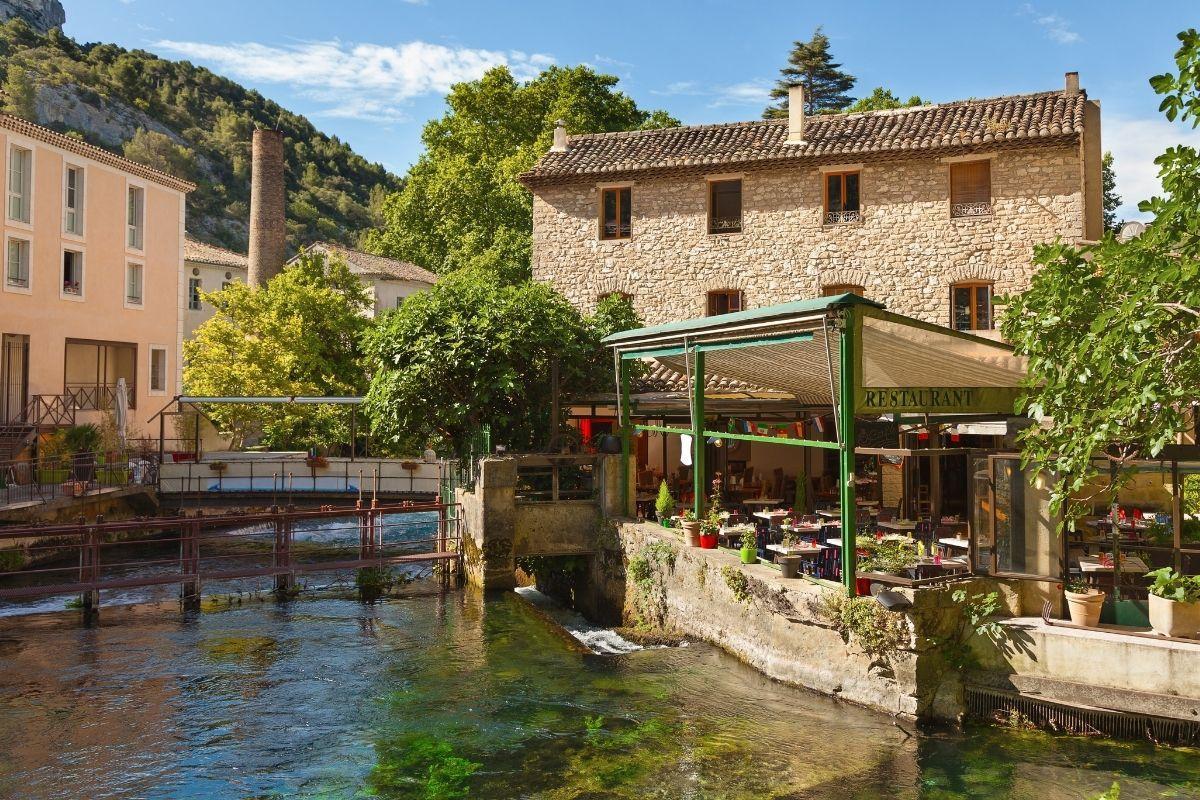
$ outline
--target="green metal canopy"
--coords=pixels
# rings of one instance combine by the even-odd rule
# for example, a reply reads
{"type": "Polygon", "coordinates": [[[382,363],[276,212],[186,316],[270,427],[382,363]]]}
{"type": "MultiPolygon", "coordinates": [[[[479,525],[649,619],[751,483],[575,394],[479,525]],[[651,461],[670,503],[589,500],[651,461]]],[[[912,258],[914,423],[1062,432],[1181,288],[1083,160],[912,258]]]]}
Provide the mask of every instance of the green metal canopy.
{"type": "Polygon", "coordinates": [[[881,304],[850,293],[619,332],[604,339],[613,350],[619,388],[619,411],[627,466],[632,431],[628,363],[637,360],[657,361],[688,378],[691,425],[686,430],[642,425],[636,428],[693,436],[694,489],[697,517],[704,513],[704,442],[706,438],[758,438],[730,432],[704,430],[705,378],[732,379],[790,396],[801,404],[833,408],[837,442],[775,438],[774,444],[839,449],[842,487],[843,573],[849,593],[853,594],[855,561],[854,416],[877,416],[885,413],[1011,415],[1027,365],[1007,344],[887,312],[881,304]]]}

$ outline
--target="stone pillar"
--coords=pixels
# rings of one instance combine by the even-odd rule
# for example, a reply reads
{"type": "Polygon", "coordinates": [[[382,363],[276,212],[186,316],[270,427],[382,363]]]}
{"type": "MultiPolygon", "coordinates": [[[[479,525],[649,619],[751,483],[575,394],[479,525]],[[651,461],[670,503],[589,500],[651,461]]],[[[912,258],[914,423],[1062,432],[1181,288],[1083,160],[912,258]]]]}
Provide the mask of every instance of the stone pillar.
{"type": "Polygon", "coordinates": [[[252,148],[252,174],[248,265],[248,284],[255,287],[263,285],[282,270],[286,256],[285,192],[283,145],[283,133],[276,130],[257,129],[253,131],[252,148]]]}
{"type": "Polygon", "coordinates": [[[486,590],[514,588],[516,567],[513,546],[516,517],[515,489],[517,480],[516,461],[511,458],[486,458],[481,461],[474,491],[460,489],[455,492],[462,512],[462,538],[467,579],[469,584],[486,590]]]}
{"type": "Polygon", "coordinates": [[[596,462],[596,480],[598,484],[598,499],[601,513],[604,518],[625,518],[635,516],[633,511],[636,483],[636,458],[630,455],[630,467],[627,473],[621,471],[621,455],[599,455],[596,462]],[[630,484],[627,491],[629,502],[629,508],[623,507],[623,500],[625,496],[622,492],[621,481],[626,475],[630,484]]]}

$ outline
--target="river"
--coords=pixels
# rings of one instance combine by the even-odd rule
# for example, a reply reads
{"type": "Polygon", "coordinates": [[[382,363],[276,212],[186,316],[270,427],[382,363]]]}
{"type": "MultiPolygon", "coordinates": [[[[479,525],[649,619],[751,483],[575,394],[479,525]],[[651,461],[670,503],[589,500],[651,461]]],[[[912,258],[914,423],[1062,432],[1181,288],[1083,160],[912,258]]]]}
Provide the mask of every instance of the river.
{"type": "Polygon", "coordinates": [[[75,613],[26,614],[0,619],[0,798],[45,798],[511,798],[832,798],[987,798],[1043,800],[1097,798],[1118,781],[1121,800],[1200,796],[1200,759],[1196,751],[1081,739],[991,727],[917,736],[908,723],[771,681],[716,648],[702,643],[644,649],[551,606],[552,623],[519,595],[439,594],[419,579],[409,586],[414,596],[368,604],[337,597],[311,596],[283,602],[230,599],[185,616],[165,603],[104,607],[100,627],[82,628],[75,613]]]}

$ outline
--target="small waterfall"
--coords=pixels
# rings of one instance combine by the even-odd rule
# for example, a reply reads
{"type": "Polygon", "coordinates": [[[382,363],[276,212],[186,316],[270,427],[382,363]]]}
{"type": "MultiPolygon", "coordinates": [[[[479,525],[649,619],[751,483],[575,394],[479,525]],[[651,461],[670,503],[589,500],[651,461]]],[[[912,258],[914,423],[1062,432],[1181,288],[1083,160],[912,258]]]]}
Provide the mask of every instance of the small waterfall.
{"type": "Polygon", "coordinates": [[[591,624],[579,613],[564,607],[551,598],[532,587],[518,587],[515,591],[520,597],[557,623],[573,637],[593,653],[601,655],[617,655],[642,650],[643,646],[627,640],[614,631],[591,624]]]}

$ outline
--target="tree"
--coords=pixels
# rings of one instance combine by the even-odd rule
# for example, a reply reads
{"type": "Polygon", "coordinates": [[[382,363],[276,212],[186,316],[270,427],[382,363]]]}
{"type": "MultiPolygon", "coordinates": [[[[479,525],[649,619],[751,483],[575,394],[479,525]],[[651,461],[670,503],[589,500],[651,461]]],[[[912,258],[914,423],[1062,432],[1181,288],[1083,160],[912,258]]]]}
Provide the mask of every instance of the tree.
{"type": "MultiPolygon", "coordinates": [[[[371,305],[365,289],[341,259],[304,255],[259,289],[236,282],[223,290],[203,295],[217,310],[184,345],[184,384],[189,394],[211,396],[361,396],[367,382],[360,340],[371,322],[364,314],[371,305]]],[[[264,442],[274,447],[311,447],[350,442],[349,413],[344,407],[222,404],[204,410],[240,446],[250,437],[261,434],[264,442]]]]}
{"type": "Polygon", "coordinates": [[[11,64],[8,68],[4,84],[0,91],[3,95],[3,111],[8,114],[36,122],[36,111],[35,107],[37,94],[36,87],[27,72],[19,65],[11,64]]]}
{"type": "Polygon", "coordinates": [[[1122,199],[1116,192],[1116,179],[1113,164],[1113,156],[1111,152],[1105,151],[1102,160],[1103,223],[1105,231],[1116,231],[1120,224],[1116,219],[1116,209],[1122,204],[1122,199]]]}
{"type": "Polygon", "coordinates": [[[908,100],[903,102],[890,90],[880,87],[876,87],[871,94],[858,100],[844,109],[848,113],[886,110],[924,105],[927,101],[916,95],[911,96],[908,100]]]}
{"type": "MultiPolygon", "coordinates": [[[[1200,384],[1200,154],[1194,147],[1173,146],[1155,160],[1164,193],[1138,205],[1155,218],[1142,236],[1122,243],[1110,236],[1093,245],[1077,247],[1061,242],[1036,248],[1034,262],[1039,268],[1028,291],[1008,300],[1001,332],[1030,363],[1018,410],[1044,422],[1021,433],[1025,463],[1049,469],[1056,477],[1052,487],[1052,507],[1075,518],[1099,496],[1110,502],[1130,479],[1134,459],[1153,458],[1192,424],[1188,411],[1200,384]]],[[[1179,34],[1178,74],[1152,77],[1151,86],[1164,98],[1160,106],[1168,118],[1200,124],[1200,34],[1192,29],[1179,34]]]]}
{"type": "Polygon", "coordinates": [[[124,143],[123,151],[126,158],[183,179],[189,179],[195,175],[194,153],[187,147],[177,144],[168,135],[155,131],[139,128],[131,139],[124,143]]]}
{"type": "Polygon", "coordinates": [[[408,174],[404,187],[382,203],[383,226],[366,232],[360,244],[371,252],[411,261],[440,273],[467,266],[487,268],[505,283],[515,283],[529,276],[533,204],[529,193],[516,179],[549,149],[556,120],[563,119],[571,133],[615,131],[680,124],[664,113],[641,111],[630,97],[614,89],[618,79],[579,67],[551,67],[529,82],[519,83],[505,67],[495,67],[478,80],[454,85],[447,97],[448,112],[425,126],[422,138],[427,148],[408,174]]]}
{"type": "Polygon", "coordinates": [[[789,89],[802,84],[805,91],[805,113],[809,115],[843,110],[855,101],[848,93],[856,83],[855,77],[841,70],[841,64],[834,62],[830,49],[829,39],[818,26],[809,42],[795,41],[788,60],[789,65],[781,70],[781,76],[770,96],[780,102],[765,108],[763,118],[787,117],[789,89]]]}
{"type": "Polygon", "coordinates": [[[565,397],[612,389],[611,358],[602,357],[599,339],[615,329],[639,324],[623,298],[605,299],[593,318],[584,318],[564,297],[548,286],[530,281],[502,286],[488,269],[464,268],[444,276],[429,290],[410,296],[395,310],[386,314],[364,339],[372,379],[365,405],[375,437],[395,452],[415,452],[434,439],[460,453],[483,425],[491,426],[492,440],[519,450],[545,445],[551,435],[551,365],[556,358],[565,397]]]}

